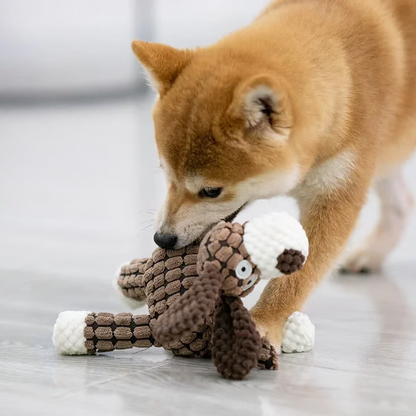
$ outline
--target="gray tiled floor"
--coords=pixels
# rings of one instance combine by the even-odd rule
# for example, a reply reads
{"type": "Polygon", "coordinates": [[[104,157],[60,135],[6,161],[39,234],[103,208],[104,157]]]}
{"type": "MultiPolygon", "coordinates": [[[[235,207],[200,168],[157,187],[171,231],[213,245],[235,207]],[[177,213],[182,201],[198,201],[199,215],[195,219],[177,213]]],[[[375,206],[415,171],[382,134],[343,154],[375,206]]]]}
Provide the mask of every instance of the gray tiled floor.
{"type": "MultiPolygon", "coordinates": [[[[279,372],[254,372],[247,381],[232,383],[219,378],[209,361],[177,359],[158,349],[112,353],[93,357],[60,357],[55,354],[51,342],[52,327],[58,312],[68,309],[122,311],[126,308],[115,298],[111,285],[112,273],[122,261],[152,252],[151,228],[142,231],[151,215],[146,212],[157,208],[163,196],[164,189],[152,136],[150,109],[152,99],[95,106],[3,110],[0,116],[0,372],[0,415],[99,414],[181,415],[210,414],[273,415],[388,415],[416,414],[416,305],[413,294],[416,289],[414,246],[416,237],[415,220],[410,223],[404,240],[389,262],[384,274],[365,277],[333,277],[320,287],[308,303],[306,310],[317,327],[316,350],[308,354],[281,356],[279,372]]],[[[293,203],[287,200],[258,203],[242,215],[243,219],[271,209],[294,209],[293,203]]],[[[356,240],[375,222],[376,202],[372,198],[364,211],[356,240]]],[[[415,163],[411,163],[406,171],[410,180],[415,174],[415,163]]],[[[252,305],[261,288],[247,300],[252,305]]]]}
{"type": "Polygon", "coordinates": [[[230,414],[253,415],[351,415],[414,414],[416,408],[416,306],[413,297],[416,286],[414,263],[393,267],[387,274],[364,277],[335,277],[321,287],[308,304],[307,311],[317,327],[317,340],[315,349],[312,353],[281,356],[278,372],[256,371],[244,382],[230,382],[219,378],[209,360],[174,358],[167,352],[158,349],[118,352],[86,357],[61,357],[56,355],[51,344],[51,331],[57,313],[63,309],[85,309],[113,311],[125,310],[112,296],[111,284],[93,279],[73,280],[68,276],[1,271],[0,278],[0,327],[2,335],[0,343],[0,393],[3,415],[56,414],[100,415],[104,414],[145,415],[223,415],[230,414]]]}

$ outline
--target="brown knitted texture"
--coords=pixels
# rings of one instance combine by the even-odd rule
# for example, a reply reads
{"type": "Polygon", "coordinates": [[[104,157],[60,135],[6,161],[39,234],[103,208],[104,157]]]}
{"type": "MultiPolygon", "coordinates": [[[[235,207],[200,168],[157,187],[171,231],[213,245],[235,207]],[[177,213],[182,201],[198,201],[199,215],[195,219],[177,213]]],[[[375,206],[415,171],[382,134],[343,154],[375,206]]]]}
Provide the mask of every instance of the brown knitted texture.
{"type": "Polygon", "coordinates": [[[267,338],[263,337],[262,340],[262,346],[258,355],[258,369],[265,370],[278,370],[278,355],[274,347],[272,346],[267,338]]]}
{"type": "Polygon", "coordinates": [[[305,256],[299,251],[291,249],[286,249],[277,259],[277,263],[276,267],[282,274],[289,275],[301,269],[305,261],[305,256]]]}
{"type": "Polygon", "coordinates": [[[153,346],[160,346],[154,339],[149,324],[151,318],[147,315],[133,315],[129,313],[120,313],[115,315],[111,313],[90,313],[85,320],[86,326],[84,330],[85,343],[88,353],[101,352],[107,352],[116,349],[126,349],[136,347],[143,348],[153,346]]]}
{"type": "MultiPolygon", "coordinates": [[[[196,264],[199,245],[195,244],[179,250],[166,250],[158,248],[154,251],[150,259],[135,260],[122,268],[118,283],[126,297],[137,299],[137,295],[141,290],[146,299],[149,310],[150,327],[153,328],[156,321],[170,306],[181,298],[193,284],[194,280],[198,277],[196,264]]],[[[164,349],[171,350],[174,355],[195,357],[210,356],[209,348],[212,332],[211,328],[212,318],[205,320],[190,333],[162,344],[164,349]]]]}
{"type": "Polygon", "coordinates": [[[253,274],[260,275],[259,271],[251,261],[246,250],[243,240],[244,229],[240,224],[221,223],[214,228],[201,243],[198,256],[198,266],[199,278],[194,281],[192,287],[159,318],[153,329],[153,335],[162,345],[194,333],[195,328],[210,320],[217,304],[212,351],[214,363],[219,371],[224,377],[232,379],[242,379],[255,367],[271,369],[277,369],[277,356],[270,344],[263,344],[249,313],[239,297],[244,296],[252,291],[254,286],[246,290],[245,286],[250,278],[241,279],[236,276],[235,269],[240,261],[247,260],[252,264],[253,274]],[[262,361],[258,360],[261,355],[262,361]]]}
{"type": "Polygon", "coordinates": [[[244,306],[240,298],[232,297],[222,297],[222,301],[216,310],[215,325],[213,336],[212,357],[215,365],[220,374],[229,379],[242,379],[254,368],[258,365],[258,356],[262,346],[262,340],[252,320],[249,312],[244,306]]]}
{"type": "MultiPolygon", "coordinates": [[[[247,289],[253,278],[259,280],[260,272],[250,259],[243,241],[244,228],[240,223],[222,223],[216,226],[206,236],[200,245],[196,244],[179,250],[156,249],[150,259],[138,259],[122,267],[118,282],[124,296],[137,300],[147,300],[149,315],[93,313],[87,316],[85,329],[86,347],[89,353],[137,347],[161,346],[176,355],[198,357],[208,357],[212,354],[217,369],[225,378],[242,379],[255,367],[262,369],[277,369],[277,353],[266,339],[261,339],[247,310],[240,299],[254,289],[254,285],[247,289]],[[235,269],[242,260],[249,261],[253,269],[252,276],[242,279],[237,277],[235,269]]],[[[288,250],[278,258],[278,267],[284,272],[303,264],[301,253],[288,250]]]]}
{"type": "Polygon", "coordinates": [[[154,337],[162,344],[169,343],[186,335],[196,330],[206,323],[207,318],[211,316],[217,303],[221,286],[221,276],[217,267],[213,264],[209,264],[202,273],[199,279],[195,280],[191,288],[170,307],[169,312],[160,317],[154,328],[154,337]]]}
{"type": "Polygon", "coordinates": [[[118,284],[121,289],[124,296],[138,301],[142,301],[146,299],[144,283],[143,280],[143,276],[145,272],[148,259],[138,259],[132,261],[128,264],[122,266],[118,280],[118,284]]]}
{"type": "Polygon", "coordinates": [[[253,274],[260,276],[260,272],[254,263],[250,259],[243,241],[244,229],[242,225],[238,223],[220,223],[205,237],[200,246],[198,256],[198,271],[201,275],[204,267],[209,264],[213,264],[220,269],[220,274],[223,279],[222,290],[226,296],[246,296],[254,290],[254,285],[248,290],[244,290],[243,287],[247,280],[243,280],[236,277],[235,270],[239,262],[243,260],[248,260],[251,264],[253,268],[253,274]]]}

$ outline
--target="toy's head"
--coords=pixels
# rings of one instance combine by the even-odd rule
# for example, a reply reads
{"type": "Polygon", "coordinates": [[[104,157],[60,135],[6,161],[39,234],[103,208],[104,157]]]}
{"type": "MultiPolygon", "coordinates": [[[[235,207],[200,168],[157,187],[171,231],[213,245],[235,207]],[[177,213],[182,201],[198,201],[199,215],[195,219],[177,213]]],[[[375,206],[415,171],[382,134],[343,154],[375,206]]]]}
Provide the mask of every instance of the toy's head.
{"type": "Polygon", "coordinates": [[[227,378],[243,378],[257,363],[258,354],[262,346],[262,342],[249,313],[239,298],[245,296],[253,290],[255,284],[262,278],[268,279],[295,272],[303,266],[308,254],[308,242],[306,234],[298,221],[286,214],[277,213],[263,216],[245,224],[221,222],[212,229],[201,242],[198,255],[198,275],[190,289],[159,318],[154,329],[154,336],[162,345],[179,339],[203,325],[217,308],[212,343],[213,358],[219,372],[227,378]]]}
{"type": "Polygon", "coordinates": [[[305,232],[299,222],[292,217],[285,213],[271,213],[257,218],[244,224],[222,222],[215,226],[205,237],[200,245],[198,257],[198,274],[202,279],[206,270],[217,270],[217,276],[221,283],[222,294],[226,296],[245,296],[252,291],[253,287],[261,279],[270,279],[289,274],[301,269],[306,260],[308,253],[308,240],[305,232]]]}

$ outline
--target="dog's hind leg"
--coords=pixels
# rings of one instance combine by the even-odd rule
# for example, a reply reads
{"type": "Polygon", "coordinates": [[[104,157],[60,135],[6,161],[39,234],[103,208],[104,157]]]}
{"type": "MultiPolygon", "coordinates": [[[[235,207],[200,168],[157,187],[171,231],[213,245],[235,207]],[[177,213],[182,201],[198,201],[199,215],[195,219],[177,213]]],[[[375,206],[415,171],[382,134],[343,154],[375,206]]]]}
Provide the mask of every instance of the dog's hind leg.
{"type": "Polygon", "coordinates": [[[380,219],[376,228],[370,235],[363,245],[359,249],[348,256],[343,268],[344,272],[358,273],[369,272],[380,269],[384,261],[388,255],[397,245],[403,233],[413,206],[413,200],[405,182],[402,171],[400,168],[389,176],[377,180],[374,187],[380,201],[380,219]]]}

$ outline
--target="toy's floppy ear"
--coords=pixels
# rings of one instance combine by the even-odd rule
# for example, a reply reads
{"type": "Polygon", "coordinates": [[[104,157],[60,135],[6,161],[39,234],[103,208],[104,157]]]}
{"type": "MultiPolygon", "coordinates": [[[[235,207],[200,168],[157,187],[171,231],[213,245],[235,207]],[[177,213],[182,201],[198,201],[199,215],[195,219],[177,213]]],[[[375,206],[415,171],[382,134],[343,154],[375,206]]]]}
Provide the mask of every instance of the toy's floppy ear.
{"type": "Polygon", "coordinates": [[[257,330],[249,312],[244,306],[240,298],[223,296],[221,305],[217,309],[215,318],[212,348],[213,361],[220,374],[229,379],[243,379],[252,369],[257,367],[259,354],[262,347],[262,340],[257,330]]]}
{"type": "Polygon", "coordinates": [[[217,267],[209,263],[196,279],[190,289],[181,297],[162,315],[158,319],[155,325],[153,333],[155,338],[159,343],[164,344],[178,340],[185,335],[197,330],[200,326],[205,324],[207,319],[213,311],[218,301],[222,282],[222,278],[217,267]]]}
{"type": "Polygon", "coordinates": [[[137,40],[132,42],[132,48],[135,55],[146,70],[149,76],[149,81],[152,86],[161,96],[168,91],[184,68],[188,65],[191,60],[194,52],[190,50],[181,50],[159,43],[150,43],[137,40]]]}

